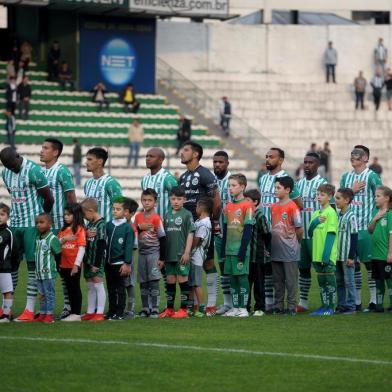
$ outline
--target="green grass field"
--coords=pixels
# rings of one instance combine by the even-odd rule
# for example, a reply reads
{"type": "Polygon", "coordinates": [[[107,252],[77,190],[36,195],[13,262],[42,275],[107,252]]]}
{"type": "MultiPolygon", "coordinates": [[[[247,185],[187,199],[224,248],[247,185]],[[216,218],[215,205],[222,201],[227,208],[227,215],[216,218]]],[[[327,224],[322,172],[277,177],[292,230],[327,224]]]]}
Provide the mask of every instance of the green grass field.
{"type": "MultiPolygon", "coordinates": [[[[237,319],[214,318],[175,320],[134,319],[122,322],[80,323],[57,323],[50,325],[13,323],[0,325],[0,345],[1,391],[203,391],[262,391],[390,391],[392,387],[392,349],[391,340],[392,314],[363,314],[315,318],[300,314],[295,317],[283,316],[266,316],[259,318],[237,319]]],[[[25,273],[24,269],[17,291],[16,313],[22,311],[24,305],[25,273]]],[[[319,306],[317,285],[312,285],[312,307],[319,306]]],[[[58,286],[58,311],[61,305],[61,290],[58,286]]]]}

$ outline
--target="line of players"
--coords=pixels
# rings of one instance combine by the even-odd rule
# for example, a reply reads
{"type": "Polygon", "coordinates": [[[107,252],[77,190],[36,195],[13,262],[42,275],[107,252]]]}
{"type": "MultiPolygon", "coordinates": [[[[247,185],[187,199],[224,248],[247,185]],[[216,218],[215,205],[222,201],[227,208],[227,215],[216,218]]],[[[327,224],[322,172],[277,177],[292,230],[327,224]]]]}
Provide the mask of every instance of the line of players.
{"type": "MultiPolygon", "coordinates": [[[[28,270],[27,299],[24,312],[17,318],[21,321],[30,321],[34,316],[35,299],[37,294],[34,267],[34,251],[35,219],[42,211],[51,212],[53,219],[53,228],[56,232],[62,227],[64,207],[68,204],[76,202],[75,190],[71,173],[67,167],[58,161],[64,145],[58,140],[49,138],[44,141],[39,159],[46,165],[43,169],[35,163],[22,157],[14,149],[6,148],[0,152],[0,158],[4,166],[3,180],[11,196],[11,229],[20,246],[19,259],[26,258],[28,270]]],[[[226,152],[218,151],[213,158],[214,175],[199,163],[204,153],[202,147],[196,143],[190,142],[184,145],[181,151],[181,162],[187,169],[181,176],[178,185],[185,189],[186,201],[184,205],[197,220],[196,205],[200,199],[207,197],[212,200],[212,213],[211,218],[214,234],[203,268],[207,277],[207,305],[205,311],[206,315],[223,314],[233,307],[230,286],[230,278],[226,276],[220,258],[222,217],[221,212],[231,200],[228,187],[229,169],[229,159],[226,152]],[[218,273],[214,260],[218,261],[221,268],[220,278],[224,301],[223,305],[217,310],[216,301],[218,285],[218,273]]],[[[353,170],[343,175],[339,185],[353,189],[354,197],[352,205],[359,224],[358,260],[365,263],[368,273],[368,285],[370,293],[370,302],[365,310],[375,310],[376,290],[368,262],[370,258],[370,236],[367,229],[374,209],[376,188],[382,184],[379,176],[368,168],[369,152],[368,147],[357,145],[350,157],[353,170]]],[[[309,310],[309,293],[311,282],[311,256],[307,232],[310,217],[319,207],[316,197],[318,186],[327,182],[317,172],[320,163],[317,154],[308,154],[304,160],[304,178],[299,180],[290,196],[302,211],[305,235],[301,245],[301,258],[299,266],[300,301],[296,310],[300,312],[309,310]]],[[[108,154],[104,149],[97,147],[89,150],[86,156],[86,168],[93,176],[85,182],[84,191],[86,197],[98,199],[100,215],[108,222],[112,219],[112,201],[122,194],[121,186],[115,178],[105,173],[104,169],[108,154]]],[[[151,148],[146,155],[146,167],[151,171],[142,178],[141,189],[153,188],[158,193],[157,212],[163,219],[169,207],[169,193],[177,184],[177,179],[162,166],[166,156],[161,148],[151,148]]],[[[271,205],[276,202],[275,185],[276,178],[289,175],[282,168],[285,153],[279,148],[271,148],[266,155],[266,167],[268,172],[260,178],[259,187],[261,195],[260,211],[271,225],[271,205]]],[[[259,300],[259,313],[272,311],[274,303],[272,270],[266,266],[264,283],[259,300]]],[[[359,262],[356,265],[355,279],[357,292],[356,305],[359,310],[362,304],[361,297],[362,277],[359,262]]],[[[70,308],[64,284],[64,317],[70,308]]],[[[18,274],[16,269],[12,275],[14,289],[18,282],[18,274]]]]}

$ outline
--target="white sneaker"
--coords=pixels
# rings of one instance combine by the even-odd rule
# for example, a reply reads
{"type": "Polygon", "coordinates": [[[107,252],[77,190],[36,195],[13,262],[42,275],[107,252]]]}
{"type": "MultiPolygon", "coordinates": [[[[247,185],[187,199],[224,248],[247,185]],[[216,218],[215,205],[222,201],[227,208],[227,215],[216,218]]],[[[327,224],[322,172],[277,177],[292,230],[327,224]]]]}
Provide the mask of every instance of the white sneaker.
{"type": "Polygon", "coordinates": [[[240,308],[235,316],[236,317],[248,317],[249,315],[249,314],[246,308],[240,308]]]}
{"type": "Polygon", "coordinates": [[[216,312],[217,315],[223,315],[231,309],[228,305],[222,304],[216,312]]]}
{"type": "Polygon", "coordinates": [[[238,308],[232,308],[222,315],[222,316],[227,317],[236,317],[239,310],[238,308]]]}
{"type": "Polygon", "coordinates": [[[253,316],[258,317],[263,316],[266,314],[261,310],[256,310],[255,312],[254,310],[253,316]]]}
{"type": "Polygon", "coordinates": [[[65,318],[61,319],[61,321],[68,322],[74,322],[81,321],[81,316],[76,314],[71,314],[65,318]]]}
{"type": "Polygon", "coordinates": [[[0,323],[9,323],[11,322],[11,318],[10,320],[9,316],[3,314],[0,318],[0,323]]]}

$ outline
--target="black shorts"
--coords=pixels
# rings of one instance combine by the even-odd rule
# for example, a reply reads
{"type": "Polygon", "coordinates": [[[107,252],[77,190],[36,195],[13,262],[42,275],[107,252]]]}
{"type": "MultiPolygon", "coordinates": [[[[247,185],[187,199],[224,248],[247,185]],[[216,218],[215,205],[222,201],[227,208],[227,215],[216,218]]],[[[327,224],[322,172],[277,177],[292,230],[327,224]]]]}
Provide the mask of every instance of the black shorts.
{"type": "Polygon", "coordinates": [[[207,256],[206,260],[213,260],[214,258],[214,252],[215,248],[214,243],[214,235],[211,235],[211,239],[209,247],[207,252],[207,256]]]}
{"type": "Polygon", "coordinates": [[[376,260],[372,260],[372,275],[373,279],[380,280],[391,279],[392,277],[392,264],[390,264],[385,261],[376,260]]]}

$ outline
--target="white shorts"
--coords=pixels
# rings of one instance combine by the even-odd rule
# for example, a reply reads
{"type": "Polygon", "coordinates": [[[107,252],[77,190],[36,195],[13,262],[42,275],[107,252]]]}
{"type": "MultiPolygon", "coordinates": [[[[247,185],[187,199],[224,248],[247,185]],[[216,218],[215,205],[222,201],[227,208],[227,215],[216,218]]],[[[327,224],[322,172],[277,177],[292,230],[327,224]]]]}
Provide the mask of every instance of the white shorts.
{"type": "Polygon", "coordinates": [[[12,280],[11,273],[0,273],[0,292],[3,293],[13,292],[13,285],[12,280]]]}

